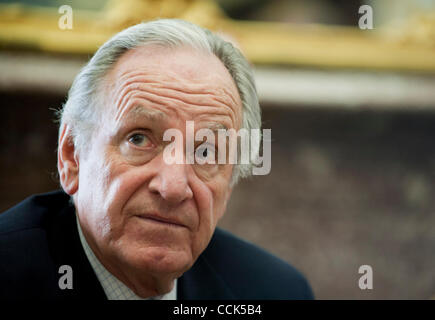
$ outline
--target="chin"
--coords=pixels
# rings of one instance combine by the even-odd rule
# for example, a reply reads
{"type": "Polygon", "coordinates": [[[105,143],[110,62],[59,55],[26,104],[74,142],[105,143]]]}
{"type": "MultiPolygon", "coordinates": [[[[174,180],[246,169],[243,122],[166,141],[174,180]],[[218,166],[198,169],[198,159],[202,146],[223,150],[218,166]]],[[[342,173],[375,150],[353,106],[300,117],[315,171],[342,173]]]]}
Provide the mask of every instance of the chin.
{"type": "Polygon", "coordinates": [[[160,247],[148,247],[135,251],[131,251],[125,258],[127,263],[131,265],[135,269],[157,276],[162,276],[179,277],[192,266],[194,262],[191,253],[184,250],[175,250],[170,248],[160,247]]]}

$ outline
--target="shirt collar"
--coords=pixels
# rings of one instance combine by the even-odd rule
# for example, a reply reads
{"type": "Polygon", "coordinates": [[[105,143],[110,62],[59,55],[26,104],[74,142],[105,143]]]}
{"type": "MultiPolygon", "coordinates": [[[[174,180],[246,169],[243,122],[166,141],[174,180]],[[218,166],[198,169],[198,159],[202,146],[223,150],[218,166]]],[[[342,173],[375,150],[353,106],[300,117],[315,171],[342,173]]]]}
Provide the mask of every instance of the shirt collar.
{"type": "Polygon", "coordinates": [[[105,268],[98,259],[88,244],[83,234],[78,218],[76,217],[77,226],[81,243],[87,257],[109,301],[110,300],[177,300],[177,279],[175,279],[173,289],[168,293],[163,295],[145,299],[138,296],[129,288],[105,268]]]}

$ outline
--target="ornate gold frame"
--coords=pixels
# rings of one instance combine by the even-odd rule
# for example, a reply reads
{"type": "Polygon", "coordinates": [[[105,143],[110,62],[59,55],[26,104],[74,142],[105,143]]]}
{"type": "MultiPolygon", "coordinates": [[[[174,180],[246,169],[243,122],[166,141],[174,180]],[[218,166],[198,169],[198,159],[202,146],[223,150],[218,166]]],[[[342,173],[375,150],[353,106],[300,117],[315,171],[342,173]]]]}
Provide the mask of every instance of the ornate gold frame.
{"type": "Polygon", "coordinates": [[[425,15],[408,22],[403,29],[388,33],[388,30],[361,30],[356,27],[313,25],[293,25],[281,23],[254,22],[232,20],[225,16],[217,5],[212,0],[112,0],[101,13],[74,10],[74,30],[62,30],[58,28],[58,20],[61,15],[57,12],[57,8],[49,9],[31,9],[17,5],[0,6],[0,46],[5,47],[29,48],[58,53],[91,54],[114,33],[138,22],[162,17],[179,18],[191,21],[232,38],[252,63],[257,64],[331,68],[349,68],[424,72],[433,73],[435,69],[435,19],[433,15],[425,15]]]}

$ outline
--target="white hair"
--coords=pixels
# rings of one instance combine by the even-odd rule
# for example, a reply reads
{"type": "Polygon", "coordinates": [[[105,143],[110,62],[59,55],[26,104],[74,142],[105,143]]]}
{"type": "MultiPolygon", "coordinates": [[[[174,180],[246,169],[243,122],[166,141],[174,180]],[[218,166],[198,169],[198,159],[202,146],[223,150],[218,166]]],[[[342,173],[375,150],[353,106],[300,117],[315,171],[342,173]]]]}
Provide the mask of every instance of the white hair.
{"type": "MultiPolygon", "coordinates": [[[[118,60],[127,51],[142,46],[154,44],[170,47],[190,46],[195,49],[214,54],[225,66],[234,80],[242,102],[242,128],[249,130],[261,128],[261,113],[253,73],[249,64],[240,51],[231,44],[208,30],[186,21],[175,19],[162,19],[138,24],[122,31],[114,36],[101,46],[88,63],[84,66],[76,77],[69,91],[67,100],[58,114],[61,130],[64,124],[68,124],[71,129],[71,134],[74,144],[78,150],[84,150],[98,122],[98,114],[96,106],[100,104],[100,97],[98,93],[105,76],[118,60]]],[[[251,175],[254,164],[251,159],[249,164],[236,164],[234,168],[231,185],[236,184],[240,177],[247,177],[251,175]]],[[[254,138],[250,146],[252,158],[256,160],[259,155],[261,131],[257,129],[258,133],[254,138]]]]}

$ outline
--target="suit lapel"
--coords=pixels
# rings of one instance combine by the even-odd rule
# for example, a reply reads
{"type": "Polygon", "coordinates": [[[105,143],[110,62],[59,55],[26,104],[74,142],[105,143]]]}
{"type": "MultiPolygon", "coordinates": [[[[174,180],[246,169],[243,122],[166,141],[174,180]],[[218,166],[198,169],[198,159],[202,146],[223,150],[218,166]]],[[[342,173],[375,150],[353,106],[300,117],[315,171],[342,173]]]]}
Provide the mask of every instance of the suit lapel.
{"type": "Polygon", "coordinates": [[[57,271],[61,265],[67,265],[71,266],[73,273],[73,289],[57,290],[56,295],[66,299],[82,299],[103,300],[107,299],[105,294],[86,256],[81,244],[76,223],[75,211],[73,206],[69,205],[67,208],[63,209],[57,217],[53,220],[53,224],[48,228],[49,234],[53,239],[48,241],[51,245],[51,251],[57,271]]]}

